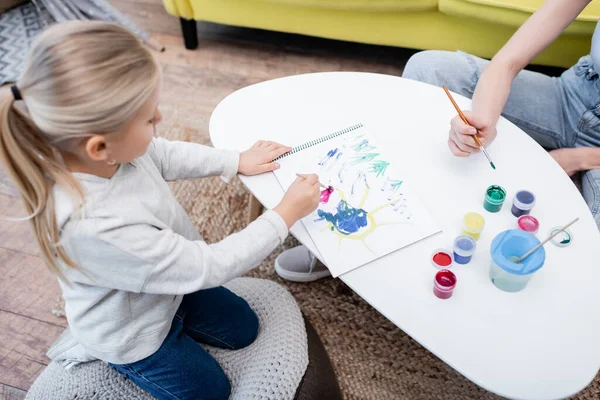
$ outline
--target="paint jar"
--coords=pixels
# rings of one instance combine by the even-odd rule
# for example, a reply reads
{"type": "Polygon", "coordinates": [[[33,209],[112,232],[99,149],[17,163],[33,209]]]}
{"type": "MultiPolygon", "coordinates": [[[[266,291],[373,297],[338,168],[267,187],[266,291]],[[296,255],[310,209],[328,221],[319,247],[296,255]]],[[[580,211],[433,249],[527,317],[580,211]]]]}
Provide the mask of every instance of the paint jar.
{"type": "Polygon", "coordinates": [[[451,297],[457,281],[455,274],[447,269],[444,269],[437,272],[435,276],[434,281],[433,291],[436,296],[441,299],[447,299],[451,297]]]}
{"type": "Polygon", "coordinates": [[[487,188],[486,192],[483,206],[488,212],[495,213],[500,211],[502,207],[506,197],[506,193],[505,189],[500,186],[496,185],[492,185],[487,188]]]}
{"type": "Polygon", "coordinates": [[[512,214],[516,217],[519,217],[523,215],[528,215],[531,211],[535,204],[535,197],[533,193],[525,190],[521,190],[515,194],[513,200],[513,204],[511,210],[512,214]]]}
{"type": "Polygon", "coordinates": [[[496,287],[507,292],[517,292],[525,288],[534,273],[542,267],[545,261],[545,251],[543,246],[518,264],[514,262],[541,242],[532,234],[518,229],[505,231],[497,235],[493,240],[491,246],[491,255],[490,278],[496,287]]]}
{"type": "Polygon", "coordinates": [[[476,248],[476,242],[471,236],[467,235],[461,235],[456,238],[454,242],[454,246],[453,251],[454,261],[459,264],[468,264],[471,260],[476,248]]]}
{"type": "Polygon", "coordinates": [[[517,221],[517,225],[518,229],[531,233],[535,235],[539,230],[539,222],[535,217],[528,215],[524,215],[520,217],[519,217],[517,221]]]}
{"type": "Polygon", "coordinates": [[[468,235],[472,237],[476,240],[479,240],[480,236],[485,224],[485,220],[480,214],[473,212],[466,214],[463,219],[462,233],[468,235]]]}
{"type": "Polygon", "coordinates": [[[450,268],[453,262],[453,255],[451,250],[447,249],[438,249],[433,252],[431,260],[434,267],[439,269],[450,268]]]}

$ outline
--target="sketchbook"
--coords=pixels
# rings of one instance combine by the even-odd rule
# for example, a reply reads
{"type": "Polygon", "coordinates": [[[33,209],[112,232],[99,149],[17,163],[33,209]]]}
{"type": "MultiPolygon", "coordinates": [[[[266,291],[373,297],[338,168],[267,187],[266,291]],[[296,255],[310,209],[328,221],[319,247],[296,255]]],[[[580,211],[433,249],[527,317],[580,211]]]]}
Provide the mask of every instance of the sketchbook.
{"type": "Polygon", "coordinates": [[[301,220],[333,276],[336,277],[395,251],[442,231],[400,175],[394,169],[391,161],[385,158],[369,130],[362,124],[356,124],[295,147],[277,159],[281,167],[274,172],[282,188],[286,191],[299,174],[317,173],[320,183],[332,186],[333,191],[322,190],[320,207],[313,213],[301,220]]]}

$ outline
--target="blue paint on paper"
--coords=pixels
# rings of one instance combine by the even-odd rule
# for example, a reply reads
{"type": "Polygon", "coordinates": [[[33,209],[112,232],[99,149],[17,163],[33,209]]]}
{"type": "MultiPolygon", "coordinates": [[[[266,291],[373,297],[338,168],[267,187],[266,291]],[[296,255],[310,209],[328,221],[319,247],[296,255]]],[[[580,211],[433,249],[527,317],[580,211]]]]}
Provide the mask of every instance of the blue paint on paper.
{"type": "Polygon", "coordinates": [[[319,165],[323,165],[325,164],[333,158],[337,153],[338,155],[337,159],[339,159],[339,155],[340,157],[341,153],[338,154],[338,148],[334,148],[336,149],[329,150],[327,154],[318,164],[319,165]]]}
{"type": "Polygon", "coordinates": [[[341,200],[338,204],[336,213],[334,214],[320,210],[318,210],[318,216],[332,224],[331,228],[332,232],[334,229],[344,235],[349,235],[357,232],[362,228],[366,227],[368,222],[367,217],[368,213],[363,209],[358,209],[351,206],[344,200],[341,200]]]}
{"type": "Polygon", "coordinates": [[[368,139],[365,139],[361,141],[361,142],[354,146],[354,150],[357,152],[365,151],[369,151],[375,149],[375,147],[370,145],[368,139]]]}
{"type": "Polygon", "coordinates": [[[392,180],[391,183],[391,187],[394,192],[397,192],[401,185],[402,185],[403,181],[399,180],[392,180]]]}
{"type": "Polygon", "coordinates": [[[369,185],[367,181],[367,177],[365,172],[361,171],[359,171],[356,178],[352,184],[351,191],[351,195],[354,195],[355,190],[355,186],[359,180],[360,181],[362,179],[366,188],[369,189],[370,189],[369,185]]]}

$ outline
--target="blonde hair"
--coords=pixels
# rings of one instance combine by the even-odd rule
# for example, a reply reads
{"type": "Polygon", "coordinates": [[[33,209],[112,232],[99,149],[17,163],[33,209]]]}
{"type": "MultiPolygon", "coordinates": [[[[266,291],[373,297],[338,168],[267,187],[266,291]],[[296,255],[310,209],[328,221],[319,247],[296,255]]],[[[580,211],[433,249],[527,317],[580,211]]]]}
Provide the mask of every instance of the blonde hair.
{"type": "Polygon", "coordinates": [[[120,26],[102,22],[77,21],[57,24],[44,31],[33,45],[21,76],[16,84],[24,103],[23,108],[11,94],[0,106],[0,159],[19,190],[23,199],[31,225],[45,261],[51,271],[62,277],[61,265],[78,268],[59,243],[60,235],[55,213],[53,186],[58,183],[72,196],[76,205],[83,205],[83,191],[79,183],[64,165],[60,151],[66,151],[76,138],[119,132],[149,98],[160,80],[159,67],[150,53],[134,35],[120,26]]]}

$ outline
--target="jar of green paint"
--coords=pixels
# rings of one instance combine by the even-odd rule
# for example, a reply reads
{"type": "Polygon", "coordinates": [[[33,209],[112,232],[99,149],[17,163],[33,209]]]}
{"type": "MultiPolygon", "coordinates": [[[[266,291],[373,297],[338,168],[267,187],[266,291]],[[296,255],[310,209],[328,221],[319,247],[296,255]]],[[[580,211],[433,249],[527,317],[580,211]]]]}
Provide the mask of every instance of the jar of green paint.
{"type": "Polygon", "coordinates": [[[505,189],[497,185],[493,185],[488,187],[486,191],[484,203],[484,207],[488,212],[495,213],[500,211],[502,207],[506,197],[506,193],[505,189]]]}

